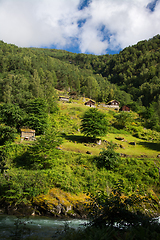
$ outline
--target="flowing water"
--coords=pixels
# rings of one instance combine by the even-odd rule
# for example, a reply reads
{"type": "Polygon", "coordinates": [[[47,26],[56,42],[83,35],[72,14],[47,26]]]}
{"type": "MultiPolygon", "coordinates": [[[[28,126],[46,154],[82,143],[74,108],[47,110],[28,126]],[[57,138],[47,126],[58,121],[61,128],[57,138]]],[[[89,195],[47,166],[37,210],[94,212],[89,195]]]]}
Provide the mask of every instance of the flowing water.
{"type": "Polygon", "coordinates": [[[55,239],[55,237],[61,234],[65,233],[66,229],[71,228],[76,229],[80,228],[84,228],[88,221],[86,220],[73,219],[69,220],[46,217],[42,217],[34,216],[28,218],[17,218],[16,216],[4,215],[0,215],[0,239],[2,240],[17,239],[26,239],[32,236],[34,240],[35,239],[41,239],[45,240],[55,239]]]}

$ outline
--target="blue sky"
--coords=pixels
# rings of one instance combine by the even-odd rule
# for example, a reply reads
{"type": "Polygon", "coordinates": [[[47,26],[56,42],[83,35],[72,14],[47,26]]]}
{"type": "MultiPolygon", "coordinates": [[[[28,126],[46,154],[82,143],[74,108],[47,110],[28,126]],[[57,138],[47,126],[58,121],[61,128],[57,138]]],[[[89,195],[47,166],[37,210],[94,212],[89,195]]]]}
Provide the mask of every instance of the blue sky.
{"type": "Polygon", "coordinates": [[[117,53],[126,47],[133,45],[142,40],[148,39],[160,33],[160,0],[57,0],[0,0],[0,39],[7,43],[11,43],[21,47],[41,47],[61,49],[77,53],[83,53],[100,55],[103,54],[112,54],[117,53]]]}

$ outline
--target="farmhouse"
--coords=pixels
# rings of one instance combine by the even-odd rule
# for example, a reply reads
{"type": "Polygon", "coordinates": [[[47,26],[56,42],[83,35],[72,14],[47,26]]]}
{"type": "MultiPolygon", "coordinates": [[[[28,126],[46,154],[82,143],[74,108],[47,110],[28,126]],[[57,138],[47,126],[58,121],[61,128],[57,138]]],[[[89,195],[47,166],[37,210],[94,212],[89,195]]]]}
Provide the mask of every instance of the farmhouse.
{"type": "Polygon", "coordinates": [[[26,128],[22,128],[21,131],[21,140],[34,140],[35,138],[35,130],[30,129],[26,128]]]}
{"type": "Polygon", "coordinates": [[[112,100],[108,102],[105,106],[105,107],[110,108],[112,108],[116,110],[119,110],[119,104],[121,103],[116,100],[112,100]]]}
{"type": "Polygon", "coordinates": [[[86,107],[87,106],[94,107],[95,105],[95,101],[94,101],[90,99],[89,101],[85,102],[86,107]]]}
{"type": "Polygon", "coordinates": [[[116,100],[112,100],[108,102],[107,105],[109,105],[116,106],[114,105],[119,106],[120,102],[119,102],[116,100]]]}

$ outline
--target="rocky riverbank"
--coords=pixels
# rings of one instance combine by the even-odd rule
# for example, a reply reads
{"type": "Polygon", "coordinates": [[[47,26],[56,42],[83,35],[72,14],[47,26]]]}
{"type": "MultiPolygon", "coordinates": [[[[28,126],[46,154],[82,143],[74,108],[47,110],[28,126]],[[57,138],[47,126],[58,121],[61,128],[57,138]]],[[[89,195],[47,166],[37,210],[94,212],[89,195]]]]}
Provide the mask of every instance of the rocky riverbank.
{"type": "Polygon", "coordinates": [[[19,204],[17,203],[12,203],[12,204],[5,201],[0,203],[0,213],[3,214],[15,215],[26,216],[37,215],[48,216],[52,216],[60,218],[68,218],[87,219],[87,215],[88,211],[86,206],[89,202],[89,198],[86,194],[82,194],[84,193],[78,195],[65,192],[57,188],[56,188],[49,190],[48,194],[42,194],[38,196],[33,198],[29,203],[25,203],[23,202],[19,204]]]}

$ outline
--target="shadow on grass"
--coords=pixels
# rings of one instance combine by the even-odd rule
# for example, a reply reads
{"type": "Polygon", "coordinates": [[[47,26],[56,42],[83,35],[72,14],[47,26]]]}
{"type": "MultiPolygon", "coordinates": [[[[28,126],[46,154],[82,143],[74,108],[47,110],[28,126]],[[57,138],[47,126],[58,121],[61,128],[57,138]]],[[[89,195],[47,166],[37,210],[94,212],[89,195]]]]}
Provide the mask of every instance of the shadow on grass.
{"type": "Polygon", "coordinates": [[[153,143],[145,142],[141,142],[137,144],[140,145],[148,149],[154,150],[160,152],[160,143],[153,143]]]}
{"type": "Polygon", "coordinates": [[[95,141],[95,139],[88,137],[77,135],[70,135],[62,134],[62,137],[69,141],[80,143],[94,143],[95,141]]]}

